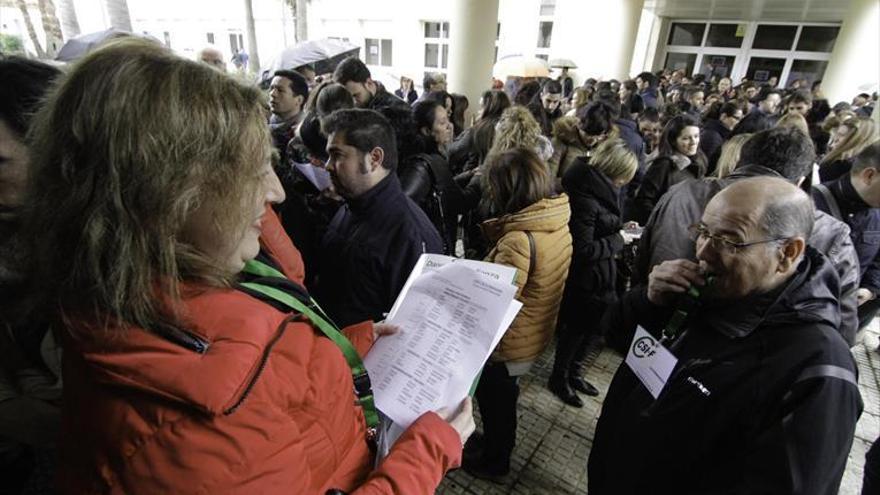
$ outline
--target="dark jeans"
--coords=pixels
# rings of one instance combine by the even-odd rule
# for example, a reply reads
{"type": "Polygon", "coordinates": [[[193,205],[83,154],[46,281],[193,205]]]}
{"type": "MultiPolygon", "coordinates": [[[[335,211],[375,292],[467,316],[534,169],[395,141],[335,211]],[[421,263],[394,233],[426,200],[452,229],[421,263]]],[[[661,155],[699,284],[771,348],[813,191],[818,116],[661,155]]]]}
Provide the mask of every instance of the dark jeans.
{"type": "Polygon", "coordinates": [[[880,311],[880,298],[876,298],[866,302],[860,306],[858,308],[859,328],[860,330],[866,327],[880,311]]]}
{"type": "Polygon", "coordinates": [[[484,443],[483,460],[488,467],[499,470],[506,470],[509,466],[510,459],[516,440],[517,414],[516,407],[519,394],[518,377],[510,376],[504,363],[488,363],[484,368],[475,394],[480,412],[483,426],[483,437],[484,443]]]}
{"type": "Polygon", "coordinates": [[[558,330],[559,334],[553,370],[554,374],[563,373],[578,367],[581,362],[585,359],[589,346],[593,339],[599,337],[599,323],[606,308],[606,303],[593,300],[582,302],[577,310],[570,310],[561,315],[558,330]]]}

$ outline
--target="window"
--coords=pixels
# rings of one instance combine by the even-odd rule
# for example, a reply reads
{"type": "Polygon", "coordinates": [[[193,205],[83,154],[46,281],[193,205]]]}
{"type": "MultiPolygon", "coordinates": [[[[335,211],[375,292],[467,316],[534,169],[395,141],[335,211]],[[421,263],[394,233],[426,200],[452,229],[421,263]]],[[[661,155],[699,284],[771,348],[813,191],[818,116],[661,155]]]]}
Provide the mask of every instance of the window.
{"type": "Polygon", "coordinates": [[[549,55],[547,54],[536,54],[536,58],[542,59],[546,61],[547,59],[548,61],[549,55]]]}
{"type": "Polygon", "coordinates": [[[752,57],[749,62],[748,68],[746,74],[746,78],[757,83],[764,83],[769,81],[773,77],[777,77],[777,85],[782,73],[783,69],[785,65],[786,59],[782,58],[756,57],[752,57]]]}
{"type": "Polygon", "coordinates": [[[706,26],[704,23],[673,23],[670,32],[667,44],[671,45],[688,46],[701,46],[706,26]]]}
{"type": "Polygon", "coordinates": [[[667,55],[665,67],[672,70],[682,69],[686,71],[686,74],[692,74],[693,72],[696,61],[696,54],[678,53],[668,53],[667,55]]]}
{"type": "Polygon", "coordinates": [[[555,13],[556,0],[542,0],[540,8],[540,16],[553,16],[555,13]]]}
{"type": "MultiPolygon", "coordinates": [[[[424,67],[427,69],[446,69],[448,65],[449,22],[424,22],[425,43],[424,44],[424,67]]],[[[390,41],[389,39],[388,49],[389,56],[388,61],[391,66],[390,57],[390,41]]],[[[436,72],[434,71],[425,71],[428,72],[436,72]]]]}
{"type": "Polygon", "coordinates": [[[214,33],[208,32],[210,33],[206,33],[207,42],[210,44],[214,44],[215,40],[214,35],[214,33]]]}
{"type": "Polygon", "coordinates": [[[797,30],[797,26],[793,25],[771,25],[763,24],[758,26],[753,43],[752,48],[757,49],[791,50],[797,30]]]}
{"type": "Polygon", "coordinates": [[[805,79],[811,84],[816,81],[822,79],[828,62],[821,60],[804,60],[796,59],[793,62],[784,87],[789,87],[794,80],[799,79],[805,79]]]}
{"type": "Polygon", "coordinates": [[[541,21],[539,24],[539,29],[537,47],[540,48],[549,48],[551,43],[553,25],[553,21],[541,21]]]}
{"type": "Polygon", "coordinates": [[[733,66],[735,62],[735,56],[716,55],[704,54],[701,61],[699,73],[706,75],[707,78],[714,76],[718,78],[727,77],[731,77],[733,66]]]}
{"type": "Polygon", "coordinates": [[[742,25],[736,24],[714,24],[710,24],[705,46],[712,47],[740,48],[743,43],[745,30],[742,25]]]}
{"type": "Polygon", "coordinates": [[[392,41],[388,39],[377,39],[367,38],[365,41],[365,63],[368,65],[373,65],[392,66],[392,41]]]}
{"type": "Polygon", "coordinates": [[[832,52],[833,47],[839,32],[840,27],[830,26],[803,26],[797,45],[797,51],[822,52],[828,53],[832,52]]]}
{"type": "Polygon", "coordinates": [[[240,50],[244,48],[243,35],[240,33],[229,33],[230,47],[231,53],[235,54],[239,52],[240,50]]]}

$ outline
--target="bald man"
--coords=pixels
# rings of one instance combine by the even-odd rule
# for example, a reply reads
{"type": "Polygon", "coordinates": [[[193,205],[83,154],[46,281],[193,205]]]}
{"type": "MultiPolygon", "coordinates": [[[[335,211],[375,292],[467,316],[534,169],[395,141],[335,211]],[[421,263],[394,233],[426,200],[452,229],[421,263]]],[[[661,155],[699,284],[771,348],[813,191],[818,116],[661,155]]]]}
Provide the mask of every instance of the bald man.
{"type": "Polygon", "coordinates": [[[811,199],[790,182],[774,177],[741,179],[720,192],[708,203],[700,222],[691,227],[697,258],[664,261],[652,270],[646,286],[635,288],[608,310],[603,325],[610,337],[627,339],[629,354],[612,381],[597,427],[588,467],[589,494],[712,493],[837,494],[862,406],[853,358],[839,333],[838,276],[823,255],[806,245],[815,217],[811,199]]]}
{"type": "Polygon", "coordinates": [[[212,46],[206,46],[197,53],[196,60],[211,66],[223,72],[226,72],[226,65],[223,58],[223,54],[216,48],[212,46]]]}

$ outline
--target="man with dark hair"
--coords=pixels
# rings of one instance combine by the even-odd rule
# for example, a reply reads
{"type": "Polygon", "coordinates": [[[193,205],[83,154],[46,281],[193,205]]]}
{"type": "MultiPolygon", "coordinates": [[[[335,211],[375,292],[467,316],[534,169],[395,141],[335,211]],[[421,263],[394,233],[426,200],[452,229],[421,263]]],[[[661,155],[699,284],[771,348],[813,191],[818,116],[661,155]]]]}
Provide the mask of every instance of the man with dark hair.
{"type": "Polygon", "coordinates": [[[270,118],[270,126],[274,144],[282,159],[282,163],[286,163],[288,142],[295,137],[297,128],[304,118],[303,106],[308,98],[309,92],[308,84],[305,78],[297,72],[285,70],[280,70],[275,72],[270,84],[269,99],[270,110],[272,114],[270,118]]]}
{"type": "Polygon", "coordinates": [[[702,121],[702,112],[704,108],[705,96],[705,91],[701,86],[695,85],[690,86],[686,86],[682,93],[682,101],[684,102],[683,111],[700,122],[702,121]]]}
{"type": "Polygon", "coordinates": [[[393,129],[385,117],[372,110],[351,109],[335,111],[323,121],[323,131],[328,137],[327,151],[329,158],[326,165],[336,190],[346,201],[333,218],[321,244],[316,294],[327,313],[342,327],[366,320],[380,321],[390,309],[418,258],[422,253],[442,253],[443,245],[438,233],[422,209],[403,193],[395,171],[398,163],[397,145],[393,129]]]}
{"type": "Polygon", "coordinates": [[[763,86],[753,102],[755,106],[739,123],[733,131],[733,135],[745,133],[755,133],[773,126],[778,119],[777,115],[777,111],[782,99],[782,94],[780,90],[772,88],[768,86],[763,86]]]}
{"type": "Polygon", "coordinates": [[[852,109],[860,116],[870,118],[874,110],[872,96],[867,93],[860,93],[852,100],[852,109]]]}
{"type": "Polygon", "coordinates": [[[880,293],[880,245],[877,241],[880,236],[880,179],[880,143],[876,142],[857,155],[850,173],[830,182],[813,186],[812,194],[817,208],[846,223],[850,228],[850,234],[859,259],[860,271],[860,281],[857,293],[859,321],[859,328],[865,328],[880,311],[880,301],[877,297],[880,293]]]}
{"type": "Polygon", "coordinates": [[[372,79],[370,71],[362,61],[355,57],[349,57],[341,62],[337,67],[333,76],[334,81],[344,86],[351,93],[357,107],[375,110],[384,107],[397,107],[409,111],[409,105],[401,99],[386,91],[382,84],[372,79]]]}
{"type": "MultiPolygon", "coordinates": [[[[815,155],[810,138],[795,128],[773,128],[756,134],[746,142],[742,149],[739,163],[732,173],[725,178],[683,182],[674,186],[660,199],[649,218],[640,240],[635,280],[644,284],[652,268],[667,260],[683,258],[692,259],[695,253],[693,243],[689,241],[687,228],[698,221],[708,203],[719,191],[742,179],[761,176],[782,178],[794,184],[799,184],[807,174],[811,173],[815,155]]],[[[859,277],[859,264],[846,224],[822,212],[817,210],[814,229],[808,240],[811,246],[828,257],[838,274],[840,281],[841,332],[849,344],[854,345],[858,324],[856,293],[859,277]]]]}
{"type": "Polygon", "coordinates": [[[650,72],[641,72],[635,79],[636,84],[645,107],[652,108],[657,108],[660,106],[658,90],[658,81],[657,76],[650,72]]]}
{"type": "Polygon", "coordinates": [[[709,169],[710,173],[714,170],[721,151],[722,146],[731,136],[732,131],[737,124],[743,117],[743,110],[734,100],[721,105],[716,118],[712,115],[707,114],[707,118],[701,131],[700,138],[700,147],[706,156],[709,162],[709,169]]]}
{"type": "Polygon", "coordinates": [[[543,135],[549,138],[552,137],[552,128],[553,124],[562,114],[560,106],[563,98],[561,85],[558,81],[552,80],[547,80],[544,84],[539,96],[534,97],[528,105],[528,108],[537,121],[541,128],[543,135]]]}
{"type": "Polygon", "coordinates": [[[801,115],[806,119],[812,107],[813,99],[811,94],[806,90],[798,90],[791,93],[787,98],[785,102],[785,113],[796,113],[801,115]]]}
{"type": "Polygon", "coordinates": [[[839,333],[838,278],[828,260],[808,244],[814,217],[811,199],[794,185],[780,178],[759,177],[738,181],[714,196],[690,229],[695,256],[666,261],[652,271],[646,285],[636,287],[607,310],[601,325],[608,340],[628,347],[626,362],[618,368],[603,404],[587,466],[590,495],[661,493],[757,493],[825,495],[838,491],[863,405],[856,379],[857,365],[839,333]]]}

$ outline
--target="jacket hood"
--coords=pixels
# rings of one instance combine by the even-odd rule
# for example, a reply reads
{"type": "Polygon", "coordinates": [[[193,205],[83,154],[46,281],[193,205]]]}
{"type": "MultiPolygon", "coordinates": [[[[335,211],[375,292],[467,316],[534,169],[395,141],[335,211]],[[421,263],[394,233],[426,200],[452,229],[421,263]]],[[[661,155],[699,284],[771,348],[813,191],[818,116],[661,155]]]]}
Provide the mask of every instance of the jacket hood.
{"type": "Polygon", "coordinates": [[[839,278],[833,266],[821,253],[808,246],[804,256],[791,278],[780,287],[769,293],[747,298],[731,303],[706,304],[703,319],[712,327],[731,338],[740,338],[748,335],[760,326],[786,326],[796,324],[827,325],[837,330],[841,322],[839,310],[838,296],[840,288],[839,278]]]}
{"type": "Polygon", "coordinates": [[[543,199],[515,213],[486,221],[482,225],[483,231],[489,240],[494,243],[506,233],[515,231],[548,232],[553,232],[567,226],[571,214],[568,197],[565,193],[555,197],[543,199]]]}

